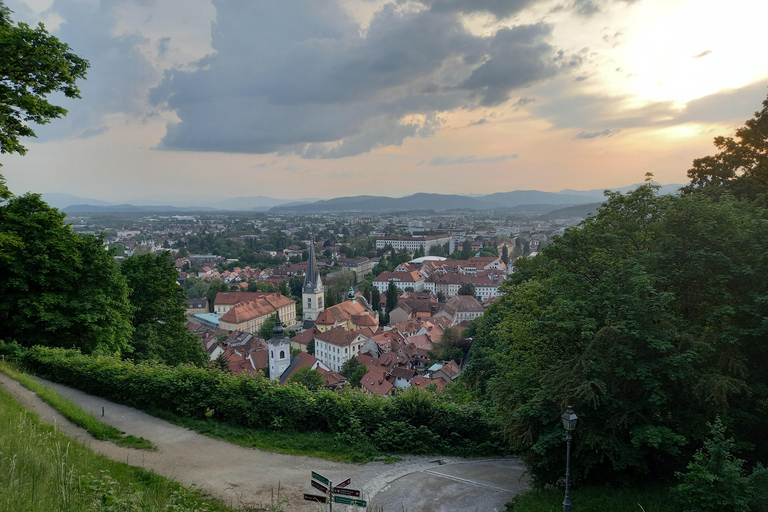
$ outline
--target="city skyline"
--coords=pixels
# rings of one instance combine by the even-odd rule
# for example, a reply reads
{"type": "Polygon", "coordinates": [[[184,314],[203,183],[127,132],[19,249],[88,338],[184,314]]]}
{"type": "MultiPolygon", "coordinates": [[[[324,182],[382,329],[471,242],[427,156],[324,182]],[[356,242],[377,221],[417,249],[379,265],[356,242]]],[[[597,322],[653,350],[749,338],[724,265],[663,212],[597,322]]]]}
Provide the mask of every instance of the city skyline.
{"type": "Polygon", "coordinates": [[[69,111],[68,116],[36,129],[39,138],[26,140],[27,156],[3,155],[3,172],[13,192],[60,192],[117,202],[143,196],[199,195],[327,198],[365,194],[401,197],[417,192],[463,194],[532,189],[550,191],[620,187],[640,182],[648,171],[661,183],[684,183],[692,159],[714,153],[713,137],[732,133],[757,110],[768,93],[768,64],[760,59],[760,24],[768,15],[765,1],[736,0],[724,11],[716,1],[606,0],[545,1],[449,0],[396,1],[344,0],[264,2],[189,0],[6,0],[16,22],[45,22],[47,29],[92,63],[79,101],[60,101],[69,111]]]}

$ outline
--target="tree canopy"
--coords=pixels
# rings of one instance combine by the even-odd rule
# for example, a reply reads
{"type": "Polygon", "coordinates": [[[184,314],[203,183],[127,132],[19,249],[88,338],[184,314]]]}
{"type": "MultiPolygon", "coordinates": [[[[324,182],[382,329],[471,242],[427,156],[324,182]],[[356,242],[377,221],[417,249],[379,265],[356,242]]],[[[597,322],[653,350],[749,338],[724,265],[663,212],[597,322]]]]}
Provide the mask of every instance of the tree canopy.
{"type": "Polygon", "coordinates": [[[103,247],[102,238],[91,235],[83,237],[73,231],[64,222],[65,215],[44,203],[38,194],[29,194],[13,198],[0,207],[0,232],[10,235],[17,242],[4,248],[3,276],[0,280],[0,338],[17,341],[27,346],[36,344],[80,349],[88,354],[98,348],[111,352],[122,352],[128,349],[132,328],[128,320],[131,311],[126,283],[111,255],[103,247]]]}
{"type": "Polygon", "coordinates": [[[120,269],[127,281],[132,309],[131,322],[134,329],[131,345],[132,349],[131,357],[137,360],[157,360],[170,365],[189,362],[201,366],[208,366],[210,363],[208,355],[197,337],[186,326],[183,289],[176,283],[177,275],[169,252],[165,252],[156,256],[150,254],[131,257],[123,261],[120,269]]]}
{"type": "Polygon", "coordinates": [[[89,63],[72,52],[69,46],[48,33],[42,23],[33,28],[24,23],[14,24],[10,16],[11,11],[0,1],[0,153],[11,153],[26,154],[26,149],[19,140],[23,137],[36,137],[30,123],[41,125],[68,113],[63,107],[51,104],[47,99],[50,94],[58,92],[69,98],[80,98],[80,92],[77,86],[77,80],[84,79],[89,63]]]}
{"type": "Polygon", "coordinates": [[[557,420],[567,405],[572,405],[581,418],[574,448],[575,482],[629,482],[638,477],[672,478],[707,437],[706,423],[720,416],[734,434],[741,456],[751,462],[768,457],[768,444],[761,419],[768,415],[768,305],[768,211],[757,204],[725,195],[716,199],[707,194],[658,197],[655,186],[647,184],[628,194],[611,193],[598,213],[542,250],[539,257],[522,261],[505,288],[506,295],[491,306],[474,328],[475,338],[465,378],[495,404],[512,448],[520,452],[538,483],[554,483],[561,478],[563,431],[557,420]]]}

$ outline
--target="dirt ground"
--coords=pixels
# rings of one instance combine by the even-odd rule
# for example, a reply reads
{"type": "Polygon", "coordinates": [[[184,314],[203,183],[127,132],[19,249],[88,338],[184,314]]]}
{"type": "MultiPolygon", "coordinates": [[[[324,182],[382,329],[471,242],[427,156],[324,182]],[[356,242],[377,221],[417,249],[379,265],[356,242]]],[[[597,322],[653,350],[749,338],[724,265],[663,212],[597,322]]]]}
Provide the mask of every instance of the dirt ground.
{"type": "MultiPolygon", "coordinates": [[[[303,500],[304,492],[315,492],[310,485],[310,471],[316,471],[336,482],[351,477],[350,487],[361,489],[363,496],[379,510],[418,511],[436,512],[445,510],[484,511],[502,510],[504,503],[517,493],[528,488],[525,480],[521,480],[523,469],[519,461],[512,459],[492,460],[444,459],[410,456],[395,464],[376,462],[361,464],[338,463],[316,458],[273,453],[239,446],[204,436],[185,428],[173,425],[132,408],[107,401],[58,384],[41,381],[84,409],[98,416],[104,411],[103,421],[129,434],[151,440],[158,448],[157,453],[120,447],[111,443],[94,439],[84,430],[70,423],[56,411],[10,377],[0,373],[0,385],[29,410],[39,415],[42,421],[57,425],[62,432],[114,460],[141,467],[175,480],[188,487],[194,486],[234,507],[245,505],[268,505],[278,491],[290,500],[285,510],[298,511],[318,511],[320,506],[303,500]]],[[[337,504],[333,509],[342,512],[349,507],[337,504]]]]}

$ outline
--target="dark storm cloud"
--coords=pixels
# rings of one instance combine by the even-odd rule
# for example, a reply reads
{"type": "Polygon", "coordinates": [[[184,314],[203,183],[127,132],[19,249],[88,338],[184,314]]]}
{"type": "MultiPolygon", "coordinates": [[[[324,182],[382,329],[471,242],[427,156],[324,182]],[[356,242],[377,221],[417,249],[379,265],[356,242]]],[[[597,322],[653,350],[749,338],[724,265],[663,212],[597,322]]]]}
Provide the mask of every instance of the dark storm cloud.
{"type": "Polygon", "coordinates": [[[197,63],[196,70],[170,70],[150,95],[151,101],[175,111],[181,122],[169,125],[160,148],[249,153],[296,153],[308,158],[337,158],[364,153],[380,147],[402,144],[407,137],[429,137],[441,124],[435,113],[458,108],[500,104],[510,98],[510,92],[565,72],[579,62],[556,52],[547,42],[552,28],[542,23],[499,30],[493,37],[477,37],[465,30],[460,13],[484,10],[503,17],[518,10],[530,2],[489,1],[475,2],[453,0],[431,2],[418,12],[400,10],[392,3],[376,13],[364,33],[334,0],[289,0],[265,2],[213,0],[218,14],[211,33],[214,53],[197,63]],[[401,123],[402,118],[413,115],[419,119],[401,123]]]}
{"type": "Polygon", "coordinates": [[[74,137],[88,138],[106,132],[105,115],[119,113],[142,116],[146,105],[146,90],[157,81],[158,76],[154,69],[139,51],[137,46],[144,41],[137,35],[114,36],[111,32],[115,21],[113,10],[118,1],[103,1],[97,5],[86,2],[76,2],[64,0],[56,0],[48,11],[63,17],[64,22],[53,34],[69,45],[75,53],[89,61],[91,66],[87,74],[87,79],[79,84],[82,99],[69,99],[59,95],[52,95],[50,101],[67,109],[69,114],[55,122],[34,128],[40,140],[74,137]]]}

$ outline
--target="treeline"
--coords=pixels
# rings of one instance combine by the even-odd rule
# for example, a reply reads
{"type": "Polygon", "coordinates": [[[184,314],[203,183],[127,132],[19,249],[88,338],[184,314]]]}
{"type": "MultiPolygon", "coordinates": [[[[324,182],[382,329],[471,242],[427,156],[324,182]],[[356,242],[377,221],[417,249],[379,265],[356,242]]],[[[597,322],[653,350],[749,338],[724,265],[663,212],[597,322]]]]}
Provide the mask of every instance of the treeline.
{"type": "MultiPolygon", "coordinates": [[[[496,410],[507,442],[524,460],[538,485],[557,483],[563,478],[564,432],[558,418],[569,404],[579,416],[571,461],[572,477],[577,484],[631,484],[642,481],[674,481],[677,473],[692,491],[720,501],[748,497],[747,473],[768,460],[768,259],[768,99],[762,111],[736,133],[736,139],[716,138],[719,155],[697,160],[689,174],[693,182],[678,196],[659,196],[650,181],[629,194],[610,193],[598,213],[547,246],[536,258],[518,260],[517,271],[505,285],[506,294],[463,334],[475,336],[464,378],[496,410]]],[[[717,510],[747,510],[724,504],[717,510]]],[[[699,503],[697,510],[716,510],[699,503]]]]}
{"type": "Polygon", "coordinates": [[[0,231],[11,243],[0,244],[0,260],[3,264],[3,274],[0,280],[0,339],[17,341],[24,346],[48,346],[79,349],[84,353],[109,353],[140,360],[154,360],[170,364],[187,363],[208,365],[208,357],[200,342],[185,326],[183,290],[176,283],[176,272],[169,254],[133,256],[119,265],[104,248],[102,238],[91,235],[82,237],[64,223],[65,215],[46,204],[36,193],[12,198],[0,206],[0,231]]]}
{"type": "Polygon", "coordinates": [[[300,385],[279,385],[260,376],[244,374],[237,376],[214,369],[204,369],[186,365],[172,367],[155,363],[136,363],[109,356],[86,356],[76,351],[36,347],[25,350],[0,343],[0,352],[15,351],[25,368],[39,375],[113,401],[144,409],[157,409],[192,418],[210,417],[233,424],[256,429],[282,429],[303,432],[321,431],[337,434],[351,443],[372,445],[377,449],[392,452],[423,453],[446,453],[466,456],[496,454],[504,452],[491,417],[478,403],[456,403],[449,394],[437,394],[416,387],[389,399],[349,390],[340,393],[327,390],[311,391],[300,385]]]}

